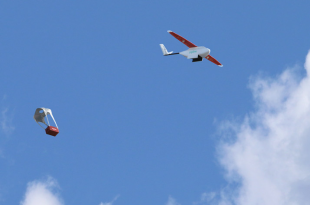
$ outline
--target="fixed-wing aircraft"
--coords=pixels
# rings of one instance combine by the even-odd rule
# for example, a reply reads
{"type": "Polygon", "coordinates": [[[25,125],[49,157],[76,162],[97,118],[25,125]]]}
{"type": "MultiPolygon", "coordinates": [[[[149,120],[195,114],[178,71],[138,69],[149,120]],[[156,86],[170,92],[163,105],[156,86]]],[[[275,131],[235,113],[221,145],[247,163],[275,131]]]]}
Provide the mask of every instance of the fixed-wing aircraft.
{"type": "Polygon", "coordinates": [[[162,50],[164,56],[179,54],[183,55],[184,56],[188,58],[186,59],[192,59],[192,62],[195,62],[202,61],[204,57],[205,58],[217,65],[221,67],[223,66],[222,64],[210,55],[210,49],[203,46],[197,46],[181,36],[169,30],[168,29],[168,33],[169,33],[184,44],[189,47],[189,49],[178,53],[168,52],[166,48],[163,44],[160,44],[160,46],[162,50]]]}

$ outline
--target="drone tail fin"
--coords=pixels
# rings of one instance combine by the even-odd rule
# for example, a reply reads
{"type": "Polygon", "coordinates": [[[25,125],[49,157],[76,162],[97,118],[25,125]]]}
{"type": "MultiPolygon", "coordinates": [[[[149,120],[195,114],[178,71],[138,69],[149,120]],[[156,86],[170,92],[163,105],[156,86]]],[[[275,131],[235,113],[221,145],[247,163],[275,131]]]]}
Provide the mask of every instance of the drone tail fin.
{"type": "Polygon", "coordinates": [[[169,55],[173,53],[173,51],[169,52],[167,50],[165,46],[163,45],[165,44],[160,44],[160,46],[164,56],[165,56],[169,55]]]}

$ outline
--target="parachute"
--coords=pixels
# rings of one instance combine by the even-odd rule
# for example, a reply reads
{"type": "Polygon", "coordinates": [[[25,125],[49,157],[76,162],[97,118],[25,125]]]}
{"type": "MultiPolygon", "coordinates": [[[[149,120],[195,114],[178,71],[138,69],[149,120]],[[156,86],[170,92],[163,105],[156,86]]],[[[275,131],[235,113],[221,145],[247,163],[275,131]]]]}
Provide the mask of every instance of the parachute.
{"type": "Polygon", "coordinates": [[[46,134],[51,135],[55,137],[59,132],[59,130],[56,122],[52,114],[52,113],[51,109],[45,108],[37,108],[34,115],[34,119],[44,130],[45,128],[46,133],[46,134]],[[50,115],[54,122],[56,126],[56,127],[50,125],[47,114],[48,115],[50,115]],[[38,122],[40,122],[46,125],[48,127],[44,128],[40,123],[38,122]],[[47,124],[45,121],[45,116],[47,120],[47,124]]]}

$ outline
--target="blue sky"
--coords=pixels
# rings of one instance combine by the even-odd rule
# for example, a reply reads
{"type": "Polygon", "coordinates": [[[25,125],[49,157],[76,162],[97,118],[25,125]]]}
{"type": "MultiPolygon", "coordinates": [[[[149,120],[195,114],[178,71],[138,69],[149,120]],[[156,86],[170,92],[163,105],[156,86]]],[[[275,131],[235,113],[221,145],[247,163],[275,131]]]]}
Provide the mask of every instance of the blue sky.
{"type": "MultiPolygon", "coordinates": [[[[119,196],[113,205],[132,204],[166,204],[170,195],[181,204],[192,204],[199,201],[203,193],[218,192],[227,186],[224,169],[218,159],[216,150],[222,138],[217,133],[222,121],[242,118],[256,108],[249,85],[250,76],[276,76],[288,67],[302,67],[310,45],[309,9],[310,3],[306,1],[182,1],[79,1],[45,1],[0,1],[0,66],[0,97],[1,101],[0,164],[0,204],[18,204],[23,199],[28,183],[35,180],[45,180],[50,176],[59,183],[58,191],[65,204],[100,204],[119,196]],[[222,69],[208,61],[193,63],[182,56],[163,57],[159,45],[163,42],[169,51],[179,52],[188,49],[166,32],[172,30],[197,45],[211,48],[211,55],[224,64],[222,69]],[[61,133],[55,138],[47,135],[33,120],[33,115],[37,107],[46,107],[52,109],[61,133]]],[[[301,77],[306,73],[300,68],[301,77]]]]}

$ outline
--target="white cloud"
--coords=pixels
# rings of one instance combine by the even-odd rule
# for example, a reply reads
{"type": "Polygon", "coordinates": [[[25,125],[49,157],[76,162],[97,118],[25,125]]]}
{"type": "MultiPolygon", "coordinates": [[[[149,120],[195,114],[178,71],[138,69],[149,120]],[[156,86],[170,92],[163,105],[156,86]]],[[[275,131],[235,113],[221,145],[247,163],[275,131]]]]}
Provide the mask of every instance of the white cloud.
{"type": "Polygon", "coordinates": [[[118,199],[120,195],[118,195],[115,197],[114,198],[112,201],[103,203],[102,201],[100,204],[101,205],[113,205],[114,202],[118,199]]]}
{"type": "Polygon", "coordinates": [[[168,202],[167,201],[166,205],[179,205],[181,204],[177,203],[177,201],[173,198],[170,196],[169,195],[168,202]]]}
{"type": "MultiPolygon", "coordinates": [[[[36,180],[28,183],[27,185],[27,189],[25,195],[23,199],[20,203],[20,205],[64,205],[64,203],[58,192],[59,188],[57,181],[53,178],[52,177],[48,177],[47,179],[42,181],[36,180]]],[[[100,205],[113,205],[113,203],[119,198],[118,194],[111,202],[103,203],[101,201],[100,205]]]]}
{"type": "Polygon", "coordinates": [[[55,191],[58,187],[57,183],[54,179],[50,178],[49,178],[45,181],[35,181],[28,183],[27,189],[23,200],[20,204],[23,205],[63,205],[63,203],[61,199],[57,193],[55,191]]]}
{"type": "Polygon", "coordinates": [[[222,192],[219,204],[227,204],[246,205],[250,204],[261,205],[282,205],[309,204],[310,198],[309,192],[310,188],[310,114],[310,51],[306,58],[305,68],[307,73],[305,77],[301,78],[295,73],[296,69],[288,69],[279,76],[273,79],[262,77],[257,77],[252,79],[251,87],[256,105],[256,110],[245,117],[242,122],[226,122],[221,128],[223,140],[218,149],[220,161],[227,173],[226,178],[230,184],[222,192]]]}

